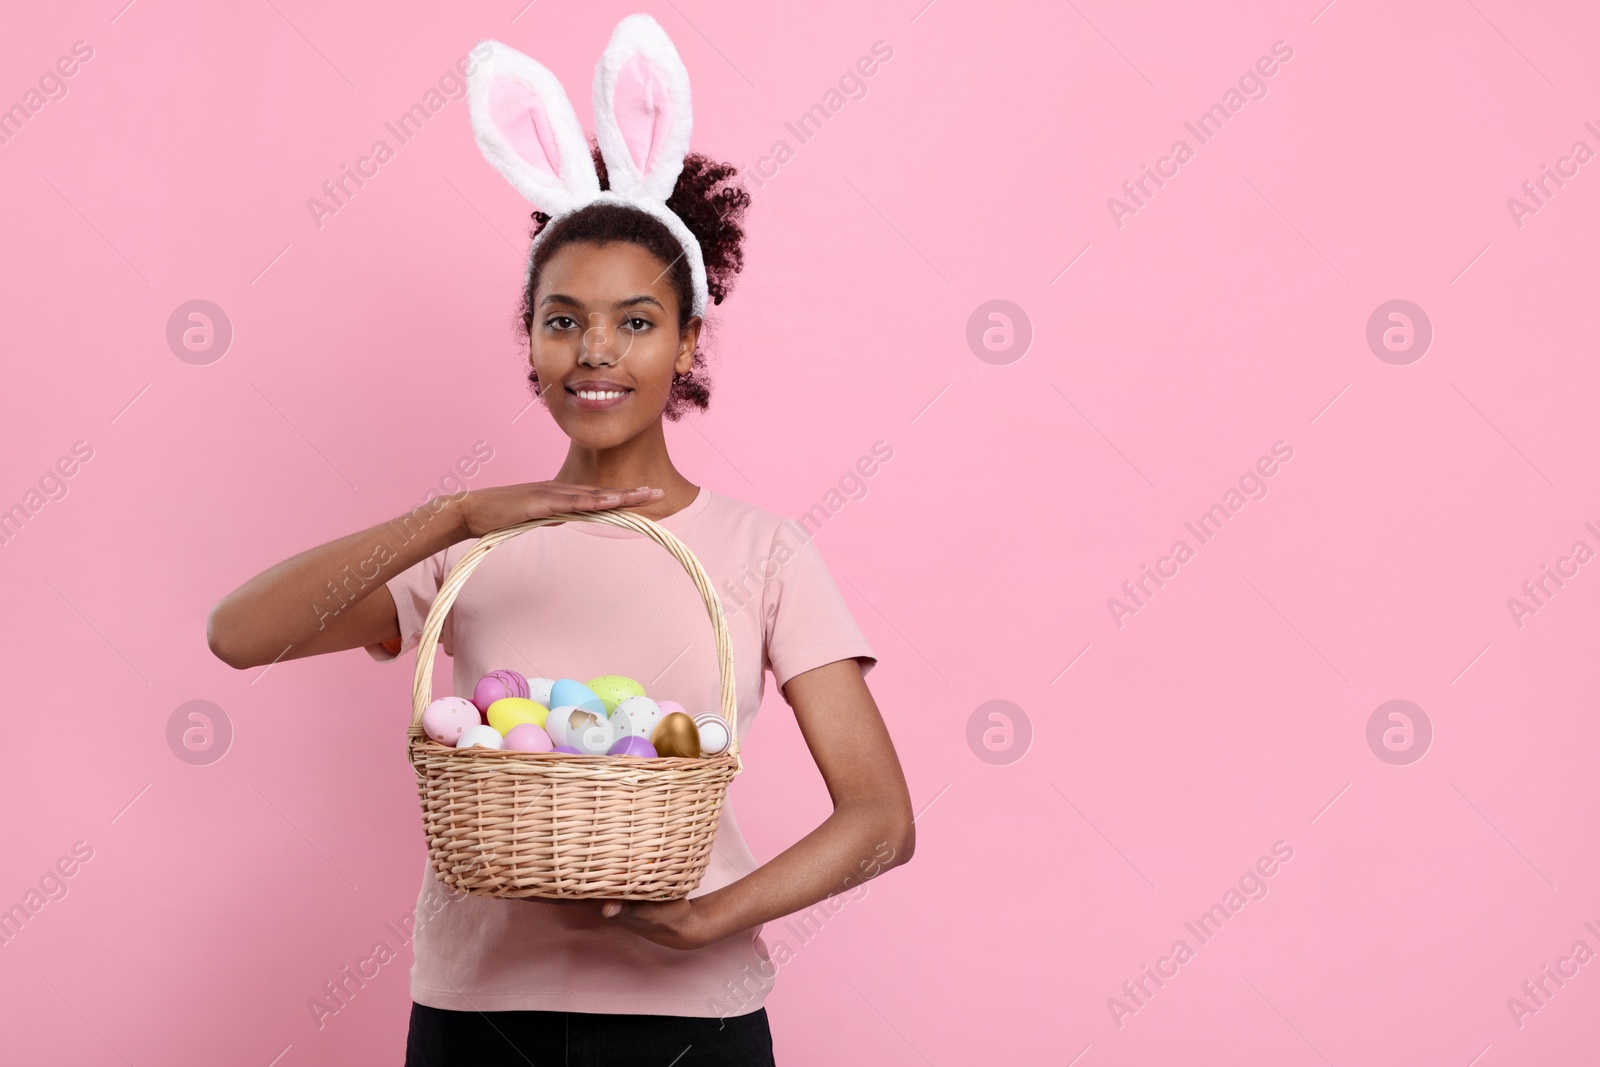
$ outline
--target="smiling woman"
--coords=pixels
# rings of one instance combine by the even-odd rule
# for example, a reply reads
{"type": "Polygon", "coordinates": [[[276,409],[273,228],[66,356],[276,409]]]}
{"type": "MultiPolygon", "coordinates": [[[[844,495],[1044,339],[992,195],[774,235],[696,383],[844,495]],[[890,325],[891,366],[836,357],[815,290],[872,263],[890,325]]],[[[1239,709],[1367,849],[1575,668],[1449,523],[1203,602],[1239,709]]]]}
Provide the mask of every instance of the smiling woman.
{"type": "MultiPolygon", "coordinates": [[[[776,514],[697,485],[673,465],[662,424],[710,401],[701,341],[707,306],[722,302],[742,265],[743,215],[750,201],[731,167],[688,152],[687,76],[668,38],[648,15],[631,15],[619,25],[595,75],[598,150],[590,146],[561,87],[543,66],[492,41],[468,95],[480,148],[535,206],[535,235],[520,311],[534,391],[570,443],[553,479],[451,493],[435,519],[402,542],[387,522],[297,555],[250,580],[214,607],[207,632],[214,653],[237,668],[359,647],[381,663],[418,648],[425,620],[463,558],[491,531],[571,512],[622,509],[655,521],[698,559],[714,589],[744,579],[754,609],[725,616],[733,710],[727,721],[742,746],[762,706],[768,672],[792,710],[834,808],[819,826],[764,865],[757,862],[724,798],[703,878],[677,900],[514,898],[468,893],[450,899],[416,935],[407,1067],[538,1062],[728,1064],[754,1067],[775,1062],[764,1005],[775,954],[760,934],[767,923],[818,904],[911,859],[915,838],[909,793],[890,735],[864,677],[877,661],[811,539],[769,567],[790,523],[776,514]],[[303,607],[329,576],[362,565],[374,574],[330,621],[310,618],[303,607]],[[755,973],[765,981],[730,1005],[727,990],[755,973]]],[[[452,693],[464,700],[494,670],[573,679],[615,674],[645,680],[688,709],[726,707],[720,660],[708,643],[706,606],[671,558],[630,527],[562,520],[505,540],[456,586],[463,594],[435,633],[453,662],[452,693]]],[[[437,898],[444,883],[430,865],[418,899],[437,898]]]]}
{"type": "MultiPolygon", "coordinates": [[[[595,328],[608,315],[615,326],[634,318],[621,313],[642,309],[647,322],[636,327],[641,332],[653,328],[660,337],[690,330],[693,303],[692,272],[678,238],[656,217],[615,203],[596,203],[564,217],[551,226],[548,213],[533,212],[539,243],[533,258],[521,308],[521,333],[530,341],[532,367],[527,378],[538,396],[541,391],[537,353],[543,340],[554,344],[560,334],[548,330],[556,311],[582,314],[571,325],[587,346],[596,343],[595,328]],[[630,249],[619,253],[633,258],[650,284],[638,292],[623,294],[607,308],[579,308],[566,287],[548,278],[553,270],[560,279],[579,268],[559,253],[576,246],[580,260],[597,250],[630,249]],[[670,321],[664,301],[648,290],[665,289],[674,297],[670,321]],[[543,287],[537,308],[533,295],[543,287]]],[[[690,152],[667,205],[693,232],[703,258],[709,299],[720,306],[742,266],[743,218],[751,195],[737,183],[737,168],[690,152]]],[[[706,356],[700,344],[702,323],[695,325],[687,365],[674,367],[664,390],[666,401],[663,416],[675,422],[691,407],[702,410],[709,406],[710,388],[705,375],[706,356]]],[[[610,188],[604,157],[597,147],[590,150],[601,190],[610,188]]],[[[630,328],[621,342],[623,354],[631,350],[634,334],[630,328]]]]}

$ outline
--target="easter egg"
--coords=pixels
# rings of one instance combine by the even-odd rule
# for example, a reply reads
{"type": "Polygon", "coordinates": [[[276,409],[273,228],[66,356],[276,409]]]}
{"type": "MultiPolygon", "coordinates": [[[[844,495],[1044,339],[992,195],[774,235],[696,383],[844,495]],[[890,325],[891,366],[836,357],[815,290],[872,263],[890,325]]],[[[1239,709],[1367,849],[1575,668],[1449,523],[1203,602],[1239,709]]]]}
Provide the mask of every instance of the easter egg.
{"type": "Polygon", "coordinates": [[[528,690],[527,697],[547,707],[555,706],[550,701],[551,691],[554,684],[553,680],[541,677],[527,677],[528,690]]]}
{"type": "Polygon", "coordinates": [[[550,737],[539,725],[532,723],[521,723],[510,728],[504,737],[503,747],[507,750],[531,752],[546,752],[552,749],[553,743],[550,737]]]}
{"type": "Polygon", "coordinates": [[[589,711],[569,705],[558,705],[551,708],[543,725],[546,731],[557,745],[565,745],[567,741],[567,728],[569,716],[573,713],[579,711],[589,711]]]}
{"type": "Polygon", "coordinates": [[[507,697],[527,698],[529,694],[527,679],[518,672],[510,670],[496,670],[480,679],[474,689],[472,701],[480,711],[486,712],[490,704],[507,697]]]}
{"type": "Polygon", "coordinates": [[[591,679],[586,686],[601,700],[606,711],[610,713],[614,711],[619,702],[630,697],[641,697],[645,695],[644,687],[633,679],[618,675],[609,675],[591,679]]]}
{"type": "Polygon", "coordinates": [[[592,709],[602,713],[606,712],[604,704],[596,694],[583,684],[571,679],[560,679],[553,683],[550,695],[550,703],[546,706],[567,706],[588,707],[592,704],[592,709]]]}
{"type": "Polygon", "coordinates": [[[693,719],[683,712],[672,712],[662,718],[656,726],[649,739],[659,756],[699,758],[701,751],[698,729],[693,719]]]}
{"type": "Polygon", "coordinates": [[[504,747],[504,740],[500,732],[493,727],[486,724],[479,724],[470,727],[461,734],[455,746],[458,750],[475,747],[479,747],[491,749],[500,749],[504,747]]]}
{"type": "Polygon", "coordinates": [[[632,696],[621,701],[611,715],[618,736],[634,736],[648,740],[662,717],[662,708],[649,698],[642,696],[632,696]]]}
{"type": "Polygon", "coordinates": [[[548,715],[548,710],[543,706],[527,698],[507,697],[493,702],[487,709],[487,723],[504,735],[517,725],[528,723],[542,727],[548,715]]]}
{"type": "Polygon", "coordinates": [[[445,745],[455,746],[464,731],[482,723],[477,708],[469,700],[453,696],[436,699],[425,708],[422,718],[422,726],[425,734],[432,740],[445,745]]]}
{"type": "Polygon", "coordinates": [[[566,732],[566,743],[586,754],[604,754],[616,740],[615,730],[610,721],[602,712],[597,713],[579,707],[569,715],[566,732]]]}
{"type": "Polygon", "coordinates": [[[579,750],[570,746],[563,745],[554,747],[551,751],[556,753],[573,754],[582,754],[579,750]]]}
{"type": "Polygon", "coordinates": [[[678,702],[667,700],[657,702],[662,715],[678,712],[687,713],[686,709],[678,702]]]}
{"type": "Polygon", "coordinates": [[[642,738],[633,736],[624,736],[615,742],[607,751],[607,755],[622,755],[646,758],[655,758],[657,753],[648,741],[642,738]]]}
{"type": "Polygon", "coordinates": [[[713,756],[726,751],[730,744],[731,736],[727,723],[720,714],[707,712],[693,718],[698,730],[701,756],[713,756]]]}

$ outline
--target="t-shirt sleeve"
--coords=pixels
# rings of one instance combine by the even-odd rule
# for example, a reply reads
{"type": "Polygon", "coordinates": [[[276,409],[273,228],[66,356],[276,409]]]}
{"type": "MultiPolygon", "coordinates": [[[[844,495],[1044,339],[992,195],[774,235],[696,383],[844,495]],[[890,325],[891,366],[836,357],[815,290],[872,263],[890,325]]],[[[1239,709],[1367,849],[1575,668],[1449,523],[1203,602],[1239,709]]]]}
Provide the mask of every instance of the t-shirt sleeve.
{"type": "Polygon", "coordinates": [[[768,558],[779,562],[773,574],[764,582],[763,610],[766,664],[780,688],[798,674],[841,659],[856,658],[865,676],[876,663],[875,655],[852,616],[815,543],[790,519],[777,530],[768,558]]]}
{"type": "MultiPolygon", "coordinates": [[[[400,637],[364,647],[376,662],[390,662],[419,645],[427,614],[442,584],[446,571],[447,549],[425,558],[386,581],[396,607],[400,637]]],[[[446,619],[441,631],[440,643],[447,655],[453,655],[453,614],[446,619]]]]}

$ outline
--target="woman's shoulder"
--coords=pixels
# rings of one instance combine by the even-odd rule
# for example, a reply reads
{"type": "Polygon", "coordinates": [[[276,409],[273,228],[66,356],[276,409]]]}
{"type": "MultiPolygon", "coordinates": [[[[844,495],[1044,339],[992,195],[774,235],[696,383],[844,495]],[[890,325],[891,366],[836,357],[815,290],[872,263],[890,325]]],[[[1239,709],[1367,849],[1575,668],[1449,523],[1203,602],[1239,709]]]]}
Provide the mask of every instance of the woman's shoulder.
{"type": "Polygon", "coordinates": [[[707,495],[707,502],[699,517],[709,528],[713,528],[725,536],[734,536],[760,546],[766,547],[786,538],[792,541],[797,539],[793,520],[761,506],[704,487],[701,491],[707,495]]]}

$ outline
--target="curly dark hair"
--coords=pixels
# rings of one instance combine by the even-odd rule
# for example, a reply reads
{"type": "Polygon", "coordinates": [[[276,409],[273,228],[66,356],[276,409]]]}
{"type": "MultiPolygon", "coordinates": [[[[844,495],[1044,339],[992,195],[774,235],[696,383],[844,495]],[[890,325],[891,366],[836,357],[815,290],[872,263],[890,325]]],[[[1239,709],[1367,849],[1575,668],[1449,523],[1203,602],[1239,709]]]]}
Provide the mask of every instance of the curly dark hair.
{"type": "MultiPolygon", "coordinates": [[[[698,153],[688,153],[666,207],[679,217],[698,241],[704,263],[709,302],[719,306],[731,290],[734,277],[743,267],[744,216],[751,199],[743,184],[730,181],[739,173],[735,166],[716,161],[698,153]]],[[[647,213],[614,203],[594,203],[560,220],[538,247],[520,306],[522,338],[530,338],[534,319],[533,299],[545,264],[557,250],[571,243],[624,241],[637,244],[670,266],[669,281],[679,301],[678,330],[687,327],[693,303],[692,274],[680,243],[662,222],[647,213]]],[[[676,422],[690,406],[703,411],[709,406],[710,386],[706,376],[705,342],[710,324],[704,325],[689,372],[675,375],[663,415],[676,422]]],[[[602,190],[610,188],[605,163],[597,144],[590,138],[591,153],[602,190]]],[[[551,215],[535,210],[530,236],[539,235],[550,221],[551,215]]],[[[527,379],[537,396],[539,384],[536,370],[530,367],[527,379]]]]}

